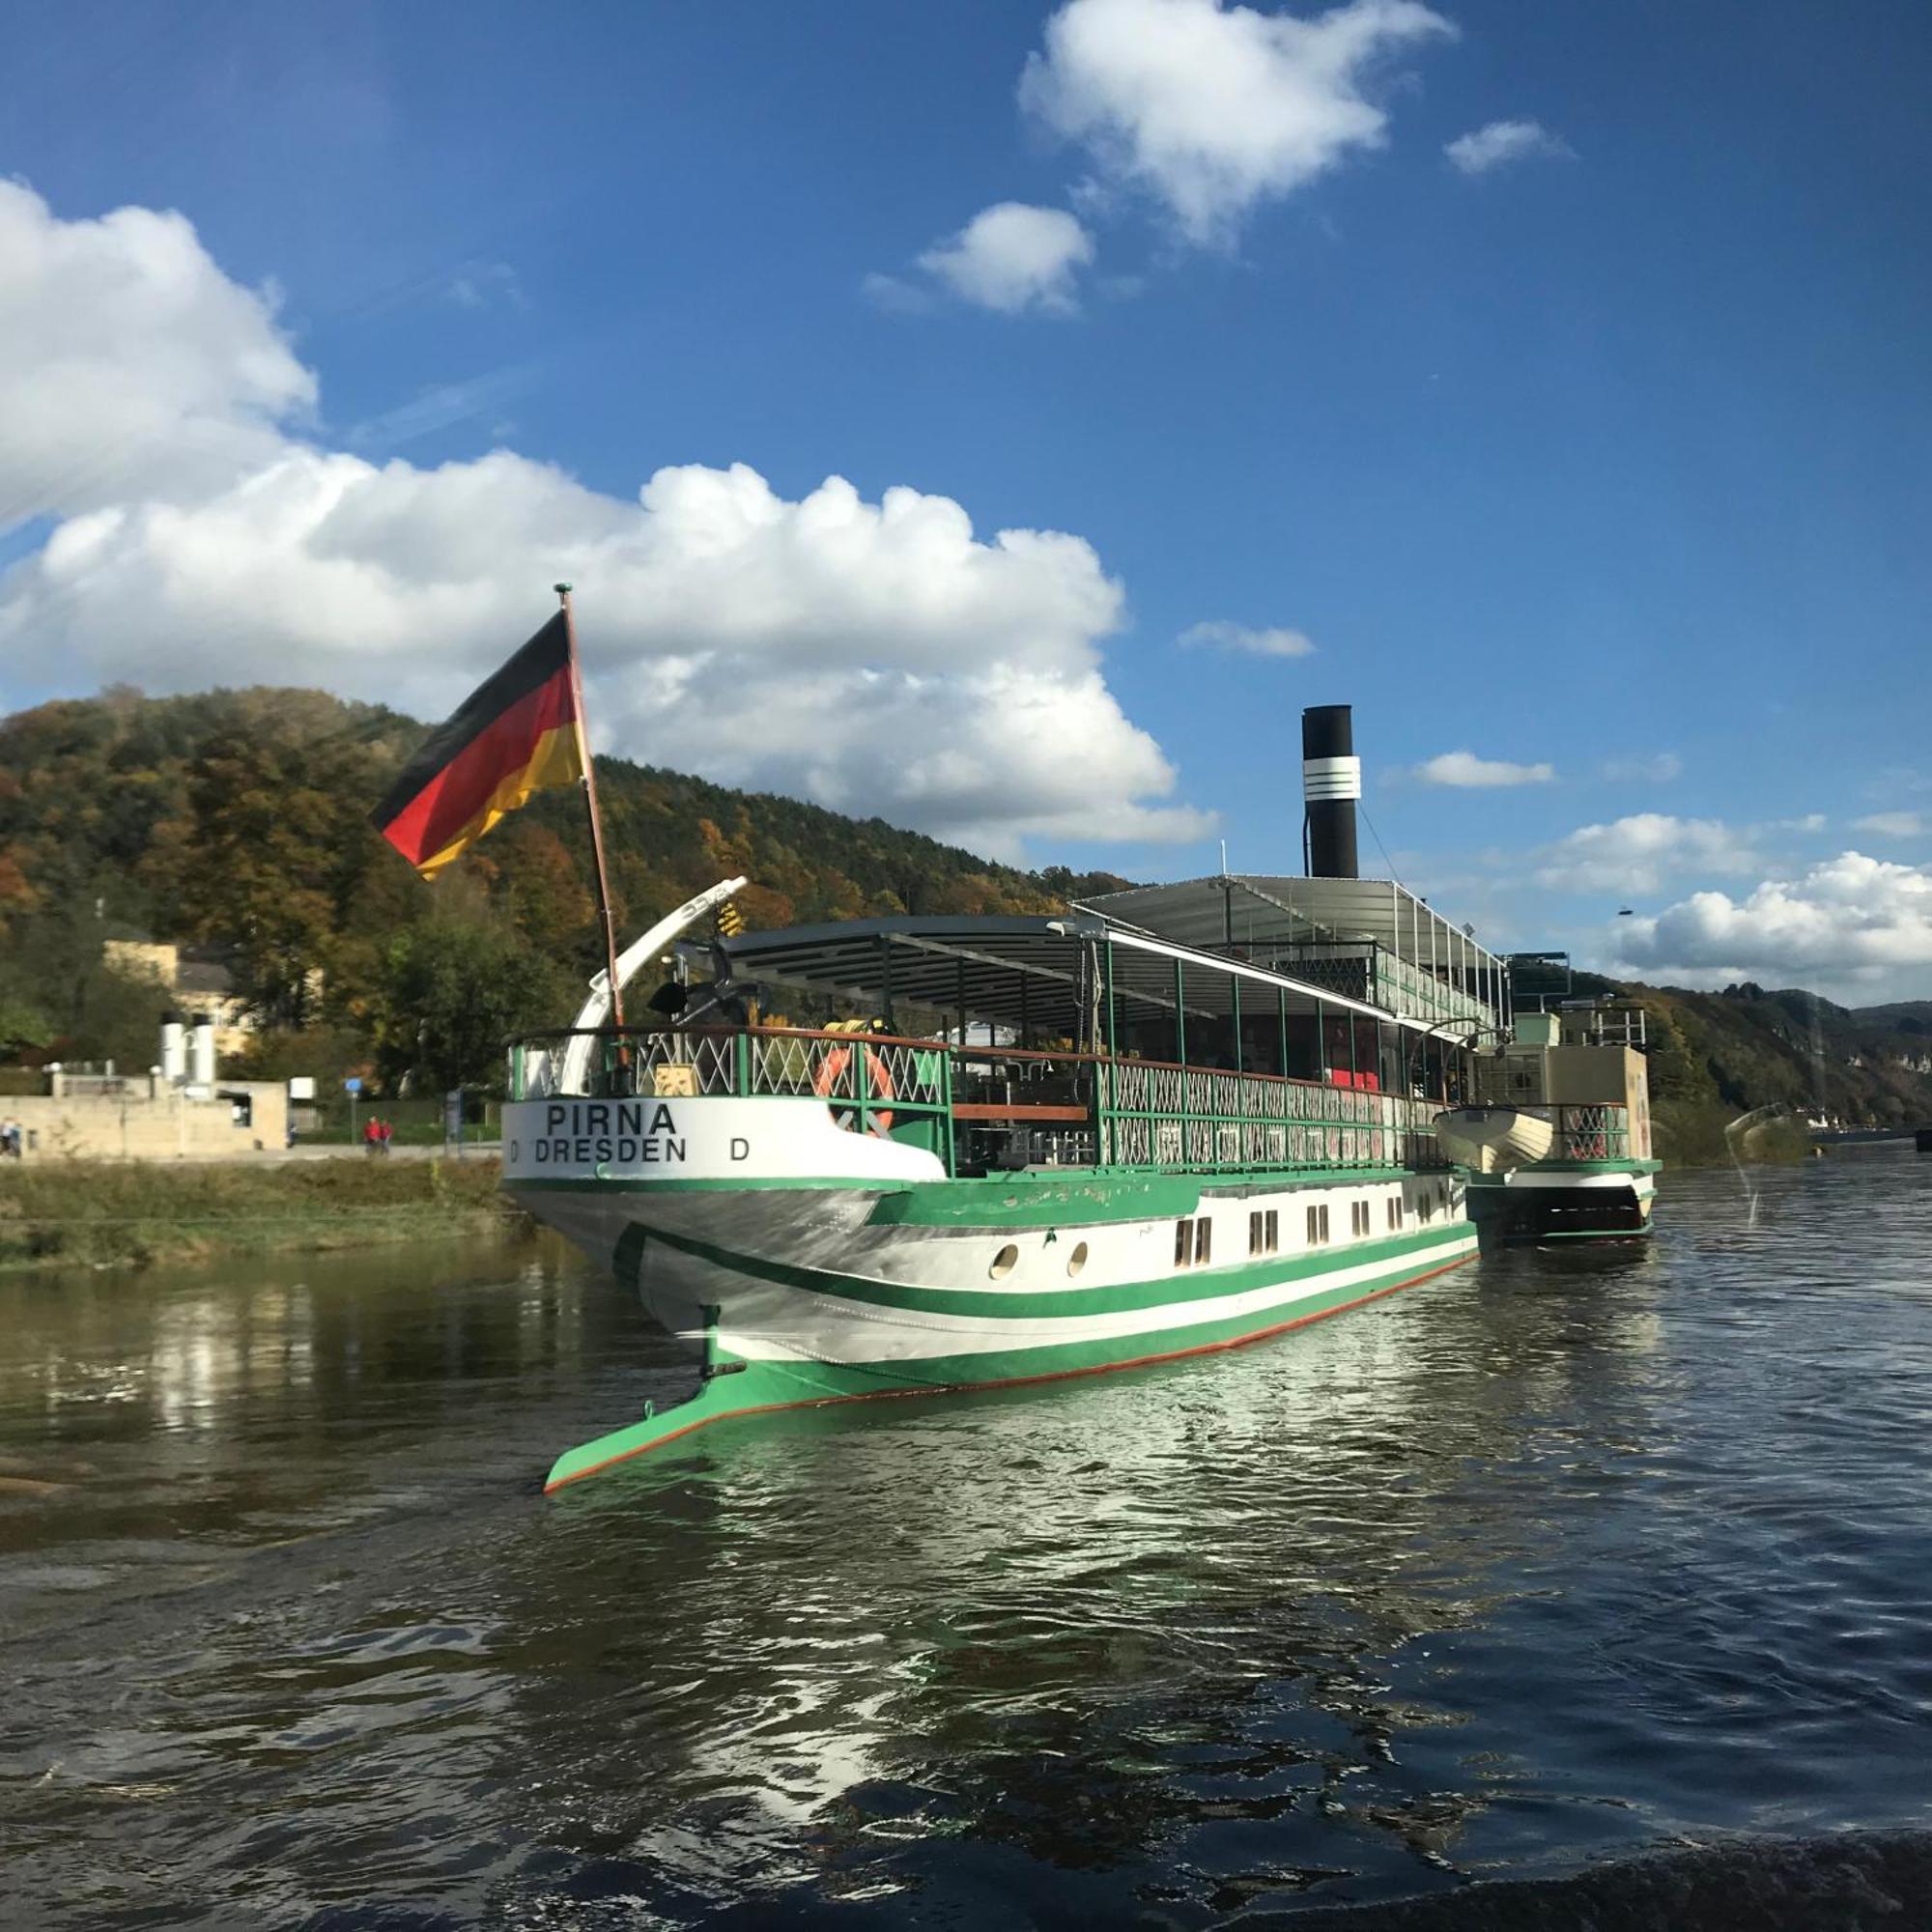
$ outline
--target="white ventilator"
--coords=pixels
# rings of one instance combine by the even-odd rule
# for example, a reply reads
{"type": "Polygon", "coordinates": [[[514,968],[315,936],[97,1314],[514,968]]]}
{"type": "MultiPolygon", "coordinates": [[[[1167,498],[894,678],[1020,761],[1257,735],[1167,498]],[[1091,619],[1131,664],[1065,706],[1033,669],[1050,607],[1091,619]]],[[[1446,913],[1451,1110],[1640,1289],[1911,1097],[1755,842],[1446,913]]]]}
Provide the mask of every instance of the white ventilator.
{"type": "MultiPolygon", "coordinates": [[[[742,876],[720,882],[692,897],[651,927],[617,956],[618,991],[650,960],[698,919],[744,888],[748,881],[742,876]]],[[[563,1094],[583,1093],[595,1032],[607,1025],[612,1005],[609,972],[600,972],[588,982],[589,995],[573,1023],[574,1034],[563,1050],[557,1082],[552,1091],[563,1094]]],[[[541,1064],[526,1067],[526,1080],[542,1074],[541,1064]]]]}

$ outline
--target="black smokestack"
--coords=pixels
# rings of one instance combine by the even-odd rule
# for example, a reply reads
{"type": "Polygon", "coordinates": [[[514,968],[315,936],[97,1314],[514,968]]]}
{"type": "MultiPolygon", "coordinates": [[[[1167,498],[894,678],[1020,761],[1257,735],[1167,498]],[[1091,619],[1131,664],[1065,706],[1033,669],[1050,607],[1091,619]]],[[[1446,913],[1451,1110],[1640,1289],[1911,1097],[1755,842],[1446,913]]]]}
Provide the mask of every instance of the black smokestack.
{"type": "Polygon", "coordinates": [[[1357,878],[1356,801],[1360,795],[1360,767],[1353,753],[1350,705],[1307,707],[1302,714],[1304,794],[1308,827],[1309,875],[1314,877],[1357,878]]]}

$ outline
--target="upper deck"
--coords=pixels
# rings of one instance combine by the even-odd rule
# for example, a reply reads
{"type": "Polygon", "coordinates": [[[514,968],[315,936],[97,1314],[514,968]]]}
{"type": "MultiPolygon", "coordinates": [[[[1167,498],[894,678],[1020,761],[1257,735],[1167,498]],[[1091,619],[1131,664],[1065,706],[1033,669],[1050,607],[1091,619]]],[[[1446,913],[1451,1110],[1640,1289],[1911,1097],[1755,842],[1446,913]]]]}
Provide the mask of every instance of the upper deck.
{"type": "Polygon", "coordinates": [[[1405,1021],[1431,1024],[1467,1020],[1484,1029],[1499,1030],[1509,1010],[1509,964],[1396,882],[1347,878],[1223,874],[1096,896],[1085,906],[1097,915],[1192,948],[1250,960],[1378,1008],[1405,1021]]]}
{"type": "Polygon", "coordinates": [[[768,1009],[796,987],[856,1009],[867,1032],[708,1022],[550,1036],[525,1043],[512,1054],[512,1097],[818,1098],[858,1127],[927,1150],[953,1175],[1049,1165],[1190,1172],[1442,1166],[1432,1118],[1468,1089],[1462,1051],[1434,1020],[1401,1015],[1324,984],[1226,953],[1205,952],[1087,914],[1065,918],[890,918],[747,934],[726,942],[733,980],[755,982],[768,1009]]]}

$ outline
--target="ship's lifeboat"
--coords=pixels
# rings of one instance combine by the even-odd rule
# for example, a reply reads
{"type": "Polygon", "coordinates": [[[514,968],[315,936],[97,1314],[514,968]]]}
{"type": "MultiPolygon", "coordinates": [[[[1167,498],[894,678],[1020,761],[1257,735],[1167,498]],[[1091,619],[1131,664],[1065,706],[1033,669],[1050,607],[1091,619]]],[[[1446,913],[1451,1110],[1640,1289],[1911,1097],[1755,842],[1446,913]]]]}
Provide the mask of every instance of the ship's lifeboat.
{"type": "Polygon", "coordinates": [[[1444,1151],[1458,1164],[1488,1174],[1548,1158],[1556,1137],[1553,1122],[1538,1114],[1511,1107],[1464,1107],[1436,1115],[1433,1123],[1444,1151]]]}

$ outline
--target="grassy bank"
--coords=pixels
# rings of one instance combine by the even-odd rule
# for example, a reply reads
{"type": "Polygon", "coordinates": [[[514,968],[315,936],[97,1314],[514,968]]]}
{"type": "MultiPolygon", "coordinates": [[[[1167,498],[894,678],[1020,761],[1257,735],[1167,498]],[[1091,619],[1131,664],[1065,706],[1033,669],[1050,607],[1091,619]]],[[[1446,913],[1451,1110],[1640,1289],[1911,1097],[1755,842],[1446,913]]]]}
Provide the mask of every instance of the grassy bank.
{"type": "Polygon", "coordinates": [[[234,1254],[351,1249],[368,1245],[477,1234],[528,1225],[497,1192],[498,1167],[495,1160],[382,1162],[355,1157],[259,1167],[238,1165],[62,1162],[29,1163],[0,1171],[0,1266],[143,1266],[234,1254]]]}

